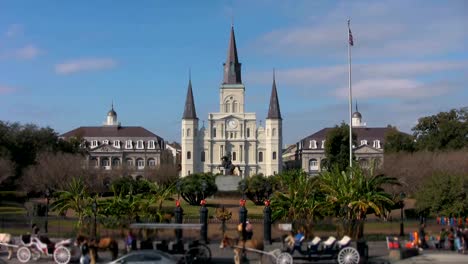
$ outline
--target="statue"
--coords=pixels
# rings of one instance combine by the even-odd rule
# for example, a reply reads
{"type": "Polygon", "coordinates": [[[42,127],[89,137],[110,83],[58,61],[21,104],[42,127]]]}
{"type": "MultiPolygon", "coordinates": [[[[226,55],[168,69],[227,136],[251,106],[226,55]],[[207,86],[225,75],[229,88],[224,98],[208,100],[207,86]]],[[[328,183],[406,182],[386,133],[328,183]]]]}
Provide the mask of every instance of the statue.
{"type": "Polygon", "coordinates": [[[224,169],[224,175],[234,175],[234,171],[236,168],[236,166],[232,164],[231,159],[231,157],[229,153],[222,157],[222,163],[221,165],[224,169]]]}

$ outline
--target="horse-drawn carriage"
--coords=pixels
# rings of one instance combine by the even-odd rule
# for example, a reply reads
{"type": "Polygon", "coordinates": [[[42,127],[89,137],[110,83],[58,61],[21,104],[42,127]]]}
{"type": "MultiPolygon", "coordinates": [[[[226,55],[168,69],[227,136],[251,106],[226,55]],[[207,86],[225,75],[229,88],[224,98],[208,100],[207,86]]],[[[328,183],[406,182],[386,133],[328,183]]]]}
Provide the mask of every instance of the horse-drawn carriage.
{"type": "MultiPolygon", "coordinates": [[[[177,255],[181,255],[184,260],[184,263],[188,264],[197,263],[210,263],[212,255],[209,247],[203,243],[197,240],[192,241],[188,243],[183,243],[183,241],[172,241],[169,243],[163,240],[159,241],[155,241],[156,249],[172,254],[177,255]]],[[[200,230],[203,224],[188,224],[166,223],[136,223],[130,225],[130,228],[135,229],[141,229],[164,230],[170,229],[175,230],[200,230]]],[[[153,248],[152,240],[150,247],[153,248]]]]}
{"type": "Polygon", "coordinates": [[[21,235],[20,237],[19,244],[15,244],[14,240],[10,234],[1,234],[0,239],[0,245],[7,247],[9,252],[8,259],[11,259],[13,253],[13,249],[16,249],[17,253],[17,257],[20,262],[25,263],[32,259],[37,260],[42,256],[49,257],[53,257],[54,261],[59,264],[66,264],[70,262],[71,256],[70,248],[72,244],[72,240],[70,239],[63,240],[56,243],[52,243],[47,237],[43,237],[27,235],[21,235]]]}
{"type": "Polygon", "coordinates": [[[318,236],[314,237],[314,239],[307,243],[306,242],[307,246],[306,250],[303,250],[303,236],[297,235],[294,237],[287,237],[286,240],[285,251],[290,252],[292,255],[296,250],[302,255],[307,256],[311,260],[329,260],[334,259],[340,264],[358,264],[360,259],[360,255],[356,248],[351,246],[351,238],[347,236],[343,236],[342,240],[337,240],[334,236],[330,236],[324,241],[318,236]]]}

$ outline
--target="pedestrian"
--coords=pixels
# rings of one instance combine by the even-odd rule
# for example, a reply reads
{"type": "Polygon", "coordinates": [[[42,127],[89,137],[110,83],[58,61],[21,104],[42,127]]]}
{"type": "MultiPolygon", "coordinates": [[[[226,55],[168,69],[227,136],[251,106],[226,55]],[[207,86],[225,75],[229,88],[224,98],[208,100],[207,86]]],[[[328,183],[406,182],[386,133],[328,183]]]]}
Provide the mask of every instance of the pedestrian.
{"type": "Polygon", "coordinates": [[[463,234],[461,227],[459,227],[456,229],[455,238],[455,248],[458,253],[462,253],[463,247],[462,248],[463,236],[462,238],[463,234]]]}
{"type": "Polygon", "coordinates": [[[36,225],[38,224],[33,223],[32,226],[32,232],[31,234],[35,236],[36,236],[38,235],[40,230],[38,226],[36,225]]]}
{"type": "Polygon", "coordinates": [[[463,252],[464,254],[468,252],[468,227],[465,227],[465,228],[462,235],[464,244],[464,248],[463,252]]]}
{"type": "Polygon", "coordinates": [[[80,264],[90,264],[89,247],[87,238],[84,238],[84,239],[81,244],[80,247],[81,254],[80,259],[80,264]]]}
{"type": "Polygon", "coordinates": [[[427,249],[428,247],[426,239],[425,225],[423,222],[420,226],[419,233],[419,235],[418,233],[421,242],[420,247],[424,249],[427,249]]]}
{"type": "Polygon", "coordinates": [[[455,243],[454,245],[455,237],[455,232],[453,228],[450,228],[449,234],[448,235],[449,249],[453,251],[455,250],[455,243]]]}
{"type": "Polygon", "coordinates": [[[134,250],[134,246],[132,245],[136,244],[136,241],[131,231],[132,230],[128,230],[126,240],[125,238],[125,242],[127,253],[129,253],[133,248],[134,250]]]}
{"type": "Polygon", "coordinates": [[[442,228],[439,235],[439,242],[438,247],[439,249],[443,249],[445,248],[445,244],[447,237],[447,230],[446,232],[445,228],[442,228]]]}
{"type": "Polygon", "coordinates": [[[246,240],[251,240],[253,236],[253,227],[249,220],[247,218],[246,223],[246,229],[245,227],[246,235],[246,240]]]}

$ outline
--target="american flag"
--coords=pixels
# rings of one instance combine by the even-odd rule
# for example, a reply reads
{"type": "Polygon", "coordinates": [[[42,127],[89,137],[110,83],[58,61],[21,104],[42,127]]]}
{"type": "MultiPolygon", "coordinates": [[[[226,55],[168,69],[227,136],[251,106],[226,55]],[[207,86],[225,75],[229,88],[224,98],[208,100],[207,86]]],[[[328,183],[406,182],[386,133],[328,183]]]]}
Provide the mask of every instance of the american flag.
{"type": "Polygon", "coordinates": [[[349,29],[349,43],[352,47],[354,43],[353,42],[353,38],[350,28],[349,29]]]}

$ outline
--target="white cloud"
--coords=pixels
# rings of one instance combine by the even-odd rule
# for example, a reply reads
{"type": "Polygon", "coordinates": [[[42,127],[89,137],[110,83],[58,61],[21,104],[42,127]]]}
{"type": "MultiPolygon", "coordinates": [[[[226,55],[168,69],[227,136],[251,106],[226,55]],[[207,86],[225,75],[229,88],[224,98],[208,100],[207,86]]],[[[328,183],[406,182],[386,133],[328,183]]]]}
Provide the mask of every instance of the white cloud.
{"type": "MultiPolygon", "coordinates": [[[[431,87],[415,80],[403,79],[366,79],[353,84],[352,91],[354,97],[362,99],[373,98],[421,98],[441,95],[448,92],[446,88],[442,86],[438,87],[431,87]]],[[[348,97],[349,91],[349,87],[343,87],[334,91],[333,94],[338,97],[348,97]]]]}
{"type": "Polygon", "coordinates": [[[347,32],[346,18],[354,16],[351,27],[353,32],[355,45],[352,49],[356,59],[373,58],[384,58],[395,59],[395,57],[421,57],[447,53],[456,51],[463,52],[468,42],[468,32],[465,27],[468,22],[467,15],[463,11],[463,2],[437,3],[430,4],[415,1],[409,2],[391,1],[381,2],[356,2],[340,2],[336,4],[335,8],[310,21],[306,20],[287,27],[274,29],[253,41],[253,47],[255,51],[274,55],[313,56],[317,58],[346,58],[347,32]]]}
{"type": "Polygon", "coordinates": [[[20,35],[23,34],[23,26],[20,24],[13,24],[9,25],[5,33],[6,36],[10,38],[12,38],[20,35]]]}
{"type": "Polygon", "coordinates": [[[0,85],[0,95],[3,95],[13,93],[17,90],[16,89],[12,87],[6,86],[4,86],[0,85]]]}
{"type": "Polygon", "coordinates": [[[27,45],[14,51],[13,56],[18,59],[22,59],[27,60],[32,59],[38,56],[41,52],[41,50],[35,46],[31,44],[30,44],[28,45],[27,45]]]}
{"type": "Polygon", "coordinates": [[[114,68],[118,64],[114,59],[106,58],[88,58],[86,59],[81,59],[73,60],[62,63],[55,65],[55,72],[58,74],[70,74],[79,72],[84,71],[96,71],[114,68]]]}

